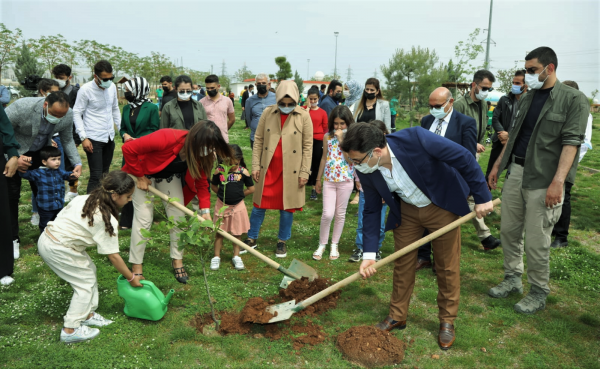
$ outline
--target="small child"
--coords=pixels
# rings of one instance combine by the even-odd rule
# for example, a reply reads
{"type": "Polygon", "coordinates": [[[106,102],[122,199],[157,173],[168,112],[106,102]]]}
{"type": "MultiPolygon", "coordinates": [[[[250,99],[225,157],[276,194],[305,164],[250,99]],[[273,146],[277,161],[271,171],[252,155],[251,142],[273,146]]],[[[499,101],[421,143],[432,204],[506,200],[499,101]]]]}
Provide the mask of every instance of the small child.
{"type": "Polygon", "coordinates": [[[354,121],[352,114],[347,106],[340,105],[334,108],[329,115],[328,131],[323,138],[323,152],[316,183],[316,192],[320,194],[323,189],[323,211],[320,230],[320,240],[318,248],[313,254],[313,259],[320,260],[328,242],[331,223],[335,217],[329,259],[334,260],[339,258],[338,244],[344,227],[346,210],[354,185],[353,179],[354,169],[352,162],[347,160],[346,155],[342,152],[340,147],[345,131],[354,121]],[[321,185],[323,175],[326,181],[321,185]]]}
{"type": "Polygon", "coordinates": [[[37,169],[29,170],[24,173],[20,173],[21,177],[33,182],[37,185],[38,191],[35,199],[39,216],[39,228],[42,232],[49,221],[53,221],[64,206],[65,192],[65,186],[64,181],[78,178],[73,172],[67,172],[60,168],[61,162],[61,151],[56,147],[48,146],[40,149],[40,158],[43,165],[37,169]]]}
{"type": "MultiPolygon", "coordinates": [[[[231,234],[241,240],[241,235],[248,232],[250,225],[248,214],[244,201],[245,196],[254,193],[254,183],[246,166],[240,146],[233,144],[230,146],[234,154],[236,162],[229,163],[232,167],[228,174],[224,173],[224,169],[220,164],[214,173],[211,185],[211,189],[216,193],[218,198],[214,208],[215,219],[223,218],[220,229],[231,234]],[[220,209],[225,205],[229,207],[220,216],[220,209]],[[224,185],[225,180],[229,183],[224,185]]],[[[215,256],[211,261],[210,269],[214,270],[218,270],[220,265],[220,253],[223,246],[223,237],[216,233],[214,249],[215,256]]],[[[240,255],[240,249],[237,244],[233,244],[234,254],[231,262],[236,270],[244,270],[244,265],[240,255]]]]}
{"type": "Polygon", "coordinates": [[[60,340],[65,343],[81,342],[95,338],[101,332],[96,328],[88,328],[92,326],[105,327],[113,322],[95,312],[98,306],[98,283],[96,275],[96,267],[86,252],[87,247],[97,246],[99,254],[107,255],[113,265],[129,282],[134,287],[141,287],[140,277],[133,274],[127,267],[119,254],[119,244],[117,235],[119,210],[131,200],[135,185],[134,180],[123,171],[112,171],[104,179],[101,185],[88,195],[76,197],[67,205],[54,221],[50,221],[38,240],[38,252],[46,264],[61,278],[70,284],[74,291],[70,306],[64,318],[64,327],[61,331],[60,340]]]}

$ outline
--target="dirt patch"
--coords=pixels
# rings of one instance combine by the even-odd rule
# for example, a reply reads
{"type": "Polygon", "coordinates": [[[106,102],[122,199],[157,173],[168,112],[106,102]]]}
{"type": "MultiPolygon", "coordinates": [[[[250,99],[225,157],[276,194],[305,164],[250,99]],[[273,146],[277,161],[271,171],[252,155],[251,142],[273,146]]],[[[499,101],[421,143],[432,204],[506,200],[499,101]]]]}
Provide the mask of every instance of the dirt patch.
{"type": "Polygon", "coordinates": [[[315,324],[309,319],[306,326],[292,326],[291,330],[295,333],[302,333],[302,335],[293,339],[293,346],[294,350],[298,350],[307,345],[316,345],[325,341],[328,336],[323,330],[322,326],[315,324]]]}
{"type": "Polygon", "coordinates": [[[390,333],[370,326],[356,326],[338,335],[337,340],[337,346],[347,360],[351,361],[369,368],[397,364],[401,363],[404,357],[404,352],[406,344],[390,333]]]}
{"type": "Polygon", "coordinates": [[[270,304],[259,297],[255,297],[248,300],[241,313],[241,319],[243,323],[255,323],[264,324],[268,323],[270,319],[276,315],[270,313],[265,310],[270,304]]]}
{"type": "MultiPolygon", "coordinates": [[[[283,303],[294,299],[297,303],[304,300],[329,287],[330,283],[329,279],[316,279],[310,283],[307,277],[303,277],[302,279],[293,281],[288,287],[289,288],[280,290],[279,295],[283,303]]],[[[298,317],[307,316],[314,316],[322,314],[331,309],[335,308],[341,292],[338,290],[304,309],[293,315],[298,317]]]]}

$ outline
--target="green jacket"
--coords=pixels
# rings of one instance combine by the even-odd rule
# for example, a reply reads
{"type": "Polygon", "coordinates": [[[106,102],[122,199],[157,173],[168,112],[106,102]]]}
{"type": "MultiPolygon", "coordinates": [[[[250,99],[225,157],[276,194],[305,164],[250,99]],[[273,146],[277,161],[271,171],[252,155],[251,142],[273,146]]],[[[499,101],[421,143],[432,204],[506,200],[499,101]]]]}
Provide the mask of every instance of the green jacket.
{"type": "Polygon", "coordinates": [[[471,117],[475,119],[477,123],[477,143],[484,144],[486,128],[488,120],[487,115],[487,103],[482,100],[478,102],[473,101],[473,100],[468,92],[465,95],[459,98],[455,101],[453,105],[453,109],[463,114],[471,117]]]}
{"type": "Polygon", "coordinates": [[[20,144],[16,140],[14,134],[14,130],[12,125],[8,117],[5,112],[4,108],[0,104],[0,134],[3,146],[3,152],[0,152],[0,155],[7,154],[9,159],[14,156],[19,156],[18,149],[20,148],[20,144]]]}
{"type": "Polygon", "coordinates": [[[135,129],[132,128],[129,120],[131,109],[130,105],[125,105],[123,109],[122,116],[120,134],[122,138],[126,133],[134,138],[138,138],[147,135],[156,131],[159,129],[160,119],[158,112],[158,108],[155,104],[148,102],[144,102],[141,107],[136,120],[135,129]]]}
{"type": "MultiPolygon", "coordinates": [[[[527,147],[522,187],[526,189],[541,189],[548,188],[554,178],[559,162],[563,145],[580,146],[583,142],[585,130],[589,113],[589,101],[583,93],[557,81],[541,111],[527,147]]],[[[532,89],[520,99],[518,111],[509,136],[509,140],[499,168],[499,174],[509,165],[515,143],[519,135],[512,132],[520,132],[524,120],[536,91],[532,89]]],[[[570,183],[574,183],[579,156],[578,152],[565,181],[570,183]]]]}
{"type": "MultiPolygon", "coordinates": [[[[186,130],[183,115],[179,107],[177,99],[173,99],[163,106],[161,115],[160,128],[170,128],[177,129],[186,130]]],[[[207,115],[205,109],[201,103],[192,99],[192,104],[194,112],[194,124],[201,120],[207,120],[207,115]]]]}

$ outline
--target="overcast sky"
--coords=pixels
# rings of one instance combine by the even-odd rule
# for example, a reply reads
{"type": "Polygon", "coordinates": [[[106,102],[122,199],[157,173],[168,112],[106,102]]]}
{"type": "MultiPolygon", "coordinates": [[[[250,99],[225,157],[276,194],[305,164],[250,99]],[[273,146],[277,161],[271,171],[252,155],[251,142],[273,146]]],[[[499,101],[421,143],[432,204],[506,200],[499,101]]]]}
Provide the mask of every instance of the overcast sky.
{"type": "MultiPolygon", "coordinates": [[[[303,78],[307,77],[307,59],[311,59],[308,75],[312,77],[318,70],[332,75],[335,61],[335,31],[339,32],[337,55],[338,73],[345,79],[350,65],[353,79],[363,81],[377,73],[384,83],[380,70],[398,48],[410,49],[413,45],[435,49],[444,64],[454,55],[454,46],[476,28],[488,28],[489,0],[439,1],[416,0],[378,1],[369,0],[357,1],[244,1],[237,2],[222,0],[205,1],[147,0],[95,1],[88,0],[60,1],[0,0],[0,21],[11,29],[20,28],[26,38],[36,38],[42,35],[61,34],[69,41],[88,39],[119,46],[143,56],[157,50],[175,59],[183,58],[183,66],[208,72],[213,64],[215,74],[221,74],[221,64],[225,62],[227,74],[232,74],[244,64],[254,73],[276,73],[275,57],[284,55],[303,78]]],[[[551,46],[558,54],[558,78],[575,80],[586,94],[600,87],[600,0],[541,1],[537,0],[495,0],[493,9],[492,38],[497,44],[490,49],[491,70],[505,69],[524,64],[525,52],[540,46],[551,46]]]]}

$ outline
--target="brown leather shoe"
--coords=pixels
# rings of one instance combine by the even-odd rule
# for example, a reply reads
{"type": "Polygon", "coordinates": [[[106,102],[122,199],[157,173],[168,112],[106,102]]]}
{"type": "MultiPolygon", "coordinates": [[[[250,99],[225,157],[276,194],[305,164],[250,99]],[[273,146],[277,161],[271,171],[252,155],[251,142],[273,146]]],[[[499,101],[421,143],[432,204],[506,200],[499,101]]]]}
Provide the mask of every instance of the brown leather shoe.
{"type": "Polygon", "coordinates": [[[387,316],[384,320],[374,326],[377,328],[388,332],[394,329],[398,329],[401,330],[406,328],[406,321],[396,321],[391,318],[391,316],[387,316]]]}
{"type": "Polygon", "coordinates": [[[439,346],[442,350],[446,350],[450,349],[453,344],[455,340],[455,335],[454,326],[449,323],[440,323],[440,330],[438,336],[438,342],[439,346]]]}
{"type": "Polygon", "coordinates": [[[418,258],[416,269],[416,271],[418,271],[424,268],[430,268],[432,264],[429,260],[419,259],[418,258]]]}

